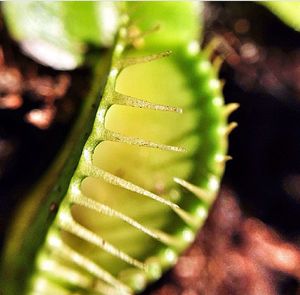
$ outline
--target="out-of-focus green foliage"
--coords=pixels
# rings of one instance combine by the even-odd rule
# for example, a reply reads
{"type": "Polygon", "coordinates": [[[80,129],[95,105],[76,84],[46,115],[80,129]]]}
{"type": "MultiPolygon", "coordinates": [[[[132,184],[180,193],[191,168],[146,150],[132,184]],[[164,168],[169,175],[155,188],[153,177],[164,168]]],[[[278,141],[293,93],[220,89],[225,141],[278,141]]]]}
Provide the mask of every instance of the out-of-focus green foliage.
{"type": "Polygon", "coordinates": [[[298,1],[262,1],[264,2],[259,2],[270,10],[284,22],[291,27],[298,31],[300,31],[300,2],[298,1]]]}
{"type": "MultiPolygon", "coordinates": [[[[73,69],[82,64],[86,50],[87,44],[108,47],[112,45],[119,19],[119,11],[123,4],[115,2],[83,2],[79,1],[61,2],[49,2],[26,1],[22,2],[6,2],[2,4],[6,22],[11,35],[19,42],[25,53],[29,55],[41,63],[57,69],[73,69]]],[[[156,33],[149,36],[153,44],[159,44],[167,49],[171,45],[181,44],[200,37],[200,28],[197,16],[201,10],[199,2],[174,2],[171,15],[170,13],[168,3],[164,2],[144,3],[145,8],[142,12],[134,8],[140,3],[128,3],[132,8],[130,17],[139,20],[140,29],[146,31],[152,29],[153,19],[160,28],[156,33]],[[191,15],[195,17],[185,17],[191,15]]]]}
{"type": "Polygon", "coordinates": [[[112,45],[118,24],[118,3],[114,2],[64,2],[22,1],[18,2],[6,2],[2,4],[4,16],[10,32],[15,39],[20,42],[21,46],[26,53],[40,62],[57,69],[73,69],[83,62],[87,44],[93,44],[99,46],[108,46],[112,45]]]}
{"type": "Polygon", "coordinates": [[[173,46],[180,44],[188,43],[192,40],[197,40],[200,38],[202,26],[200,23],[203,17],[199,17],[202,11],[203,4],[200,2],[172,2],[172,11],[170,11],[170,3],[166,2],[141,2],[143,3],[138,2],[129,2],[128,4],[131,12],[130,17],[137,20],[140,29],[145,31],[153,29],[154,24],[158,26],[159,30],[155,34],[151,34],[147,36],[148,39],[153,46],[159,45],[161,49],[167,49],[173,46]],[[143,9],[139,8],[143,5],[143,9]]]}

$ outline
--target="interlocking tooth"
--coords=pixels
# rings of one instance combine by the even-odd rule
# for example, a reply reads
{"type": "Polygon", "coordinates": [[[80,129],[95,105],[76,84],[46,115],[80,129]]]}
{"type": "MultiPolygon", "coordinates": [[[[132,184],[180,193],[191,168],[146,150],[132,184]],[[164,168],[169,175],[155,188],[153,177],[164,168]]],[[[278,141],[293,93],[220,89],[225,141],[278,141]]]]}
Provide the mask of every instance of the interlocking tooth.
{"type": "Polygon", "coordinates": [[[80,205],[95,211],[99,213],[118,218],[134,227],[148,235],[154,238],[159,240],[160,238],[155,232],[148,228],[131,218],[105,205],[86,197],[82,194],[74,196],[70,197],[72,202],[76,204],[80,205]]]}
{"type": "Polygon", "coordinates": [[[151,33],[156,32],[160,29],[160,25],[158,23],[151,28],[147,29],[149,30],[140,31],[138,27],[136,26],[129,26],[128,29],[128,38],[130,39],[141,38],[149,34],[153,34],[151,33]]]}
{"type": "Polygon", "coordinates": [[[125,143],[133,145],[135,145],[143,147],[156,148],[162,150],[177,152],[186,152],[185,148],[167,145],[155,143],[150,141],[139,138],[133,137],[125,136],[119,133],[108,130],[106,130],[106,138],[104,139],[111,141],[125,143]]]}
{"type": "Polygon", "coordinates": [[[113,185],[119,186],[126,189],[145,196],[150,198],[170,207],[170,208],[188,224],[194,227],[198,226],[197,225],[197,220],[191,215],[187,212],[182,209],[176,204],[163,198],[136,185],[101,169],[91,165],[86,171],[87,176],[96,177],[102,178],[105,181],[113,185]]]}
{"type": "Polygon", "coordinates": [[[112,245],[103,239],[103,238],[82,226],[73,220],[72,216],[68,216],[67,218],[63,217],[58,219],[59,225],[61,229],[66,231],[90,243],[95,245],[114,256],[124,261],[129,264],[134,266],[140,269],[145,270],[145,264],[133,258],[122,251],[116,248],[112,245]]]}
{"type": "Polygon", "coordinates": [[[213,67],[216,73],[219,73],[222,65],[224,61],[224,58],[223,57],[219,55],[219,56],[216,57],[213,61],[213,67]]]}
{"type": "Polygon", "coordinates": [[[212,200],[212,197],[210,193],[184,180],[177,177],[173,177],[174,181],[186,189],[191,192],[195,195],[202,201],[206,202],[206,203],[210,204],[212,200]]]}
{"type": "Polygon", "coordinates": [[[178,215],[178,216],[182,218],[182,220],[190,226],[194,228],[197,228],[199,224],[198,225],[198,220],[193,216],[186,211],[179,207],[174,209],[174,210],[178,215]]]}
{"type": "Polygon", "coordinates": [[[141,271],[137,269],[131,268],[132,269],[128,269],[122,270],[119,274],[119,278],[126,284],[136,291],[141,291],[146,287],[147,283],[147,275],[146,271],[141,271]]]}
{"type": "Polygon", "coordinates": [[[222,40],[221,37],[217,36],[214,36],[211,41],[207,44],[203,51],[204,55],[210,60],[211,60],[213,54],[218,47],[222,44],[222,40]]]}
{"type": "Polygon", "coordinates": [[[111,104],[123,105],[128,106],[154,110],[163,111],[173,112],[182,113],[183,111],[181,108],[172,106],[158,104],[152,103],[146,100],[140,99],[120,93],[116,91],[114,91],[111,96],[110,101],[111,99],[111,104]]]}
{"type": "Polygon", "coordinates": [[[104,295],[102,294],[109,295],[129,295],[133,293],[132,291],[128,292],[125,291],[116,287],[110,286],[100,281],[96,281],[94,284],[94,287],[92,288],[93,294],[94,295],[95,290],[98,294],[99,291],[99,295],[104,295]]]}
{"type": "Polygon", "coordinates": [[[225,135],[227,136],[238,126],[237,122],[233,122],[229,123],[227,127],[226,126],[225,135]]]}
{"type": "Polygon", "coordinates": [[[149,34],[156,32],[160,27],[161,26],[157,25],[145,31],[142,31],[136,26],[133,25],[128,28],[128,33],[126,37],[126,42],[132,45],[133,47],[138,48],[143,47],[145,42],[144,37],[149,34]]]}
{"type": "Polygon", "coordinates": [[[231,113],[232,113],[239,108],[239,104],[237,103],[230,103],[224,106],[224,113],[227,118],[231,113]]]}
{"type": "Polygon", "coordinates": [[[161,231],[157,230],[153,230],[159,238],[160,241],[164,243],[164,244],[173,248],[180,249],[182,248],[182,241],[176,237],[173,236],[161,231]]]}
{"type": "Polygon", "coordinates": [[[47,241],[50,248],[53,253],[58,256],[64,259],[72,262],[79,266],[83,269],[97,278],[113,286],[119,290],[124,292],[124,294],[131,294],[132,290],[131,289],[102,268],[87,257],[80,254],[67,245],[61,240],[59,242],[59,247],[54,246],[57,244],[56,239],[59,239],[59,237],[54,235],[50,235],[47,241]]]}
{"type": "Polygon", "coordinates": [[[46,277],[46,274],[39,273],[32,279],[31,284],[31,289],[29,293],[31,295],[54,295],[52,294],[59,295],[70,295],[69,291],[64,288],[56,282],[51,281],[47,275],[46,277]]]}
{"type": "Polygon", "coordinates": [[[95,177],[97,178],[101,178],[108,183],[118,186],[141,195],[148,197],[172,208],[173,210],[179,208],[178,205],[173,203],[173,202],[166,200],[165,199],[130,182],[116,176],[108,172],[96,167],[92,165],[88,165],[88,167],[85,167],[85,172],[87,176],[95,177]]]}
{"type": "Polygon", "coordinates": [[[171,55],[172,52],[171,51],[167,51],[142,57],[132,57],[126,58],[122,60],[117,63],[117,67],[120,69],[123,69],[129,66],[136,65],[136,64],[145,63],[160,59],[167,56],[171,55]]]}
{"type": "Polygon", "coordinates": [[[224,163],[233,159],[232,156],[228,155],[225,155],[223,159],[223,161],[224,163]]]}
{"type": "Polygon", "coordinates": [[[38,270],[41,272],[45,273],[53,278],[59,278],[59,280],[63,281],[68,284],[75,285],[82,288],[89,288],[92,284],[93,278],[79,271],[75,271],[70,267],[65,266],[51,258],[47,258],[47,256],[45,255],[41,255],[38,259],[38,270]]]}
{"type": "Polygon", "coordinates": [[[215,157],[216,162],[222,164],[224,164],[228,161],[232,160],[232,157],[229,155],[227,155],[217,154],[215,157]]]}

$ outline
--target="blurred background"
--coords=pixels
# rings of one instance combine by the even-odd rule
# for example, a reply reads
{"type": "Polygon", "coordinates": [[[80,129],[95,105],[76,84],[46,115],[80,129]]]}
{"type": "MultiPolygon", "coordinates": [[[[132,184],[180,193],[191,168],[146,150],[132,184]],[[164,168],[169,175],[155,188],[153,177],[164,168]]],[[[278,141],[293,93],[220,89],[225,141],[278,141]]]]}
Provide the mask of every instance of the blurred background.
{"type": "MultiPolygon", "coordinates": [[[[220,195],[204,228],[191,248],[187,250],[173,269],[156,284],[147,289],[143,294],[168,295],[228,295],[278,295],[300,294],[300,78],[300,34],[283,23],[263,6],[250,2],[207,2],[204,9],[205,27],[205,45],[216,35],[223,41],[215,53],[225,58],[221,71],[221,79],[225,80],[224,93],[226,102],[239,102],[240,108],[229,119],[239,122],[239,126],[230,136],[229,154],[234,158],[227,165],[220,195]]],[[[0,227],[0,247],[2,247],[7,226],[19,201],[53,160],[70,128],[80,104],[89,87],[91,73],[84,67],[71,71],[56,71],[35,62],[23,54],[16,43],[10,38],[1,14],[0,19],[0,227]]]]}

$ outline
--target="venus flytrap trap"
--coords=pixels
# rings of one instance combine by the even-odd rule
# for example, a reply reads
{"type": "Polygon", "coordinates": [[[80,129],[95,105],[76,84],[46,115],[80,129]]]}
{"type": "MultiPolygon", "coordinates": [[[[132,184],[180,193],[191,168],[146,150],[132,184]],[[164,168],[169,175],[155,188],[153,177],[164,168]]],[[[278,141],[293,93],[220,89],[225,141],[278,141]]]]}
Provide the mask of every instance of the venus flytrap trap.
{"type": "Polygon", "coordinates": [[[194,3],[128,3],[128,15],[123,14],[115,42],[111,52],[101,59],[96,69],[95,82],[78,122],[57,163],[44,182],[35,193],[27,207],[35,206],[30,217],[25,207],[17,224],[26,214],[28,229],[16,226],[8,239],[8,245],[2,272],[2,281],[6,294],[130,294],[141,291],[150,283],[161,277],[162,273],[176,263],[177,257],[193,240],[198,229],[203,225],[218,190],[225,163],[229,158],[226,154],[228,133],[235,127],[235,123],[227,124],[228,115],[236,108],[237,104],[223,105],[222,86],[218,78],[218,66],[211,65],[209,51],[201,52],[197,41],[199,16],[194,3]],[[57,213],[49,210],[54,203],[57,213]],[[166,8],[171,18],[166,17],[166,8]]]}

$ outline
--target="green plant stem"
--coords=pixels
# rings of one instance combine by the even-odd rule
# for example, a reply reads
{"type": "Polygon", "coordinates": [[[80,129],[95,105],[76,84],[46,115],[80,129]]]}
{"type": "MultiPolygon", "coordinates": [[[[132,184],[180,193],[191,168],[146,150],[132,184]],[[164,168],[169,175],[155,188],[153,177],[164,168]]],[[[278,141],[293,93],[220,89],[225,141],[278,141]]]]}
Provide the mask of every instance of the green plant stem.
{"type": "Polygon", "coordinates": [[[94,67],[93,76],[93,80],[89,93],[84,101],[77,120],[61,151],[62,151],[53,165],[45,175],[40,183],[20,207],[20,211],[14,222],[14,227],[8,232],[10,233],[6,238],[7,243],[6,247],[7,251],[3,254],[0,281],[1,289],[8,295],[12,295],[21,294],[25,287],[26,278],[30,276],[34,267],[35,256],[39,248],[43,243],[48,229],[56,215],[56,208],[64,197],[70,180],[78,163],[82,149],[90,133],[93,126],[93,121],[88,118],[94,118],[100,102],[104,87],[106,83],[108,70],[111,62],[111,52],[106,52],[97,62],[94,67]],[[26,236],[23,235],[26,230],[26,236]]]}

